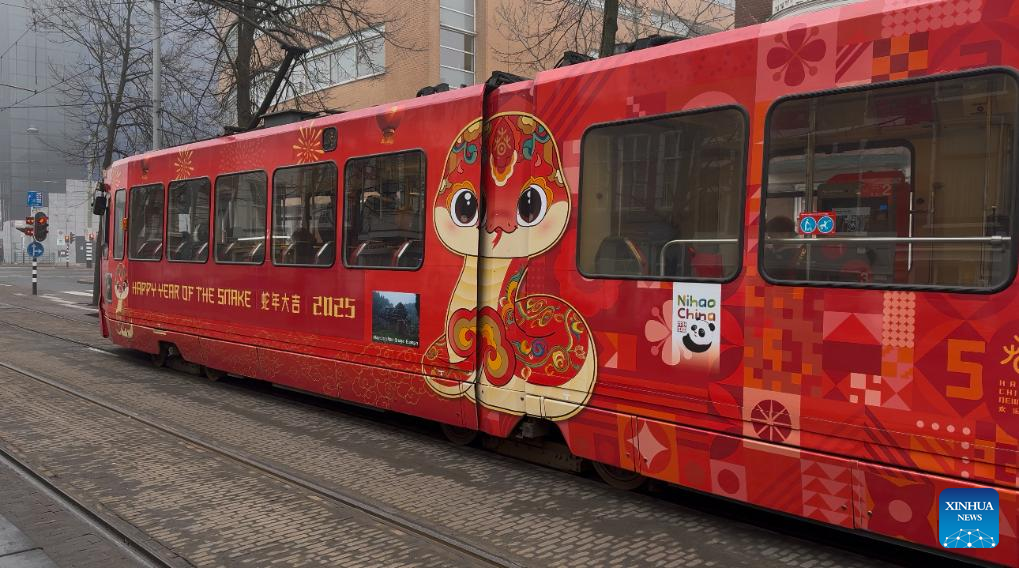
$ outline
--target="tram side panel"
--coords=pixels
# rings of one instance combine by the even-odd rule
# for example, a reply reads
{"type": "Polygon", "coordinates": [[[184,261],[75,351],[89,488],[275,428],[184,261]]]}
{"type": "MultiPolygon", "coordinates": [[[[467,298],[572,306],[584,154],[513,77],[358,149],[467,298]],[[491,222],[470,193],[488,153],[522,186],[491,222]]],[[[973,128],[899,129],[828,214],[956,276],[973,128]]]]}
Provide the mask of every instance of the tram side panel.
{"type": "Polygon", "coordinates": [[[540,75],[536,81],[536,109],[563,148],[564,173],[574,202],[569,227],[558,248],[531,261],[532,283],[574,305],[592,331],[598,364],[593,393],[583,411],[559,424],[572,450],[578,455],[655,477],[708,490],[715,489],[708,450],[694,453],[691,449],[716,438],[706,434],[690,437],[694,427],[732,434],[717,445],[740,444],[744,297],[742,243],[746,185],[760,182],[746,178],[746,156],[750,141],[753,82],[746,79],[757,43],[744,35],[725,46],[729,66],[705,65],[713,53],[687,41],[664,49],[626,54],[582,66],[586,72],[567,68],[540,75]]]}
{"type": "MultiPolygon", "coordinates": [[[[576,305],[592,329],[600,358],[595,389],[586,409],[560,425],[574,453],[677,483],[841,526],[854,527],[938,549],[938,494],[942,488],[972,483],[996,487],[1002,499],[1002,541],[996,549],[962,553],[999,562],[1015,563],[1016,419],[1008,393],[1015,330],[1014,249],[1007,242],[1015,215],[1013,148],[1017,105],[1011,72],[989,69],[952,76],[952,70],[973,67],[965,54],[947,46],[953,33],[976,32],[992,23],[953,22],[949,29],[924,35],[924,48],[944,53],[944,60],[901,75],[882,74],[883,18],[895,18],[873,3],[767,24],[752,36],[737,30],[723,46],[696,40],[585,65],[586,72],[558,69],[536,80],[537,112],[562,141],[568,183],[578,186],[578,210],[560,250],[532,260],[530,272],[550,275],[541,284],[576,305]],[[795,226],[801,213],[833,212],[835,239],[808,253],[795,226]],[[817,51],[809,74],[773,69],[784,45],[803,40],[817,51]],[[744,161],[749,165],[734,207],[746,217],[730,232],[725,174],[744,161]],[[718,128],[730,108],[745,116],[745,158],[724,143],[739,127],[718,128]],[[855,48],[867,63],[835,71],[855,48]],[[823,92],[845,84],[857,89],[830,95],[823,92]],[[891,79],[929,77],[929,82],[897,83],[891,79]],[[736,237],[736,263],[725,249],[736,237]],[[811,118],[811,105],[826,110],[811,118]]],[[[1007,60],[1018,55],[1003,45],[1007,60]]]]}
{"type": "MultiPolygon", "coordinates": [[[[196,225],[211,231],[208,259],[199,263],[111,259],[108,272],[126,283],[110,312],[116,342],[154,354],[162,341],[176,344],[186,360],[326,395],[469,427],[478,424],[473,405],[430,388],[433,382],[456,385],[472,382],[473,352],[456,359],[425,357],[432,346],[424,340],[445,334],[438,312],[445,314],[453,291],[444,284],[463,268],[423,228],[442,173],[433,156],[446,156],[463,125],[480,115],[480,88],[465,90],[442,101],[420,99],[322,121],[219,139],[216,143],[130,160],[120,169],[129,172],[145,163],[148,179],[174,179],[187,159],[186,173],[211,179],[210,219],[196,225]],[[324,150],[321,137],[328,127],[339,132],[336,150],[324,150]]],[[[474,333],[461,325],[459,333],[474,333]]]]}

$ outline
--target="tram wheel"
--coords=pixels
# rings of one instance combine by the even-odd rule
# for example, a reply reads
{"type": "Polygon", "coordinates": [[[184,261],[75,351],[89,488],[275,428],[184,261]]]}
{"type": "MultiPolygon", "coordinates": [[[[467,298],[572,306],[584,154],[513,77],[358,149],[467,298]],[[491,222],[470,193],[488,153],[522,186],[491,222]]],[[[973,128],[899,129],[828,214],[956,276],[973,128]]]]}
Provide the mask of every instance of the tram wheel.
{"type": "Polygon", "coordinates": [[[630,491],[638,489],[647,483],[648,478],[638,473],[613,466],[597,462],[591,462],[594,470],[603,481],[609,486],[619,490],[630,491]]]}
{"type": "Polygon", "coordinates": [[[169,346],[160,342],[158,354],[150,354],[150,359],[152,363],[155,367],[165,367],[169,354],[169,346]]]}
{"type": "Polygon", "coordinates": [[[226,376],[226,372],[212,368],[207,366],[203,366],[202,369],[205,377],[211,381],[217,381],[226,376]]]}
{"type": "Polygon", "coordinates": [[[475,430],[442,423],[440,426],[445,437],[454,444],[460,446],[466,446],[472,444],[478,437],[479,432],[475,430]]]}

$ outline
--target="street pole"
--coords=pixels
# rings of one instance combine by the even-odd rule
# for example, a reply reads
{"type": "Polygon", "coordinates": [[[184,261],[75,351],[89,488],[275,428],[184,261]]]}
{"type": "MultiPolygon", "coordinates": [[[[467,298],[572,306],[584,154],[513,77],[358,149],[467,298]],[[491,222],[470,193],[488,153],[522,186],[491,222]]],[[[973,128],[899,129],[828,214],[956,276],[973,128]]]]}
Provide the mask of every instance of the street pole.
{"type": "Polygon", "coordinates": [[[37,257],[33,256],[32,259],[32,294],[33,296],[37,295],[38,269],[38,262],[37,257]]]}
{"type": "Polygon", "coordinates": [[[152,62],[152,150],[158,150],[161,146],[161,40],[160,0],[153,0],[153,37],[152,62]]]}

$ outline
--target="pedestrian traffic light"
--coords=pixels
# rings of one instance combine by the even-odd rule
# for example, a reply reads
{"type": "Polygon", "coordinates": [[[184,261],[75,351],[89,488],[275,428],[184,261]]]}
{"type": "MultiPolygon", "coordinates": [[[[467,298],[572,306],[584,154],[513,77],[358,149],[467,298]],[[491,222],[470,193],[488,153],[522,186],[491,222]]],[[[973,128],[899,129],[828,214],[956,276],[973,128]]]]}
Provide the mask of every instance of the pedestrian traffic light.
{"type": "Polygon", "coordinates": [[[35,236],[35,240],[40,242],[45,240],[48,234],[48,216],[42,212],[38,212],[34,214],[35,236]]]}

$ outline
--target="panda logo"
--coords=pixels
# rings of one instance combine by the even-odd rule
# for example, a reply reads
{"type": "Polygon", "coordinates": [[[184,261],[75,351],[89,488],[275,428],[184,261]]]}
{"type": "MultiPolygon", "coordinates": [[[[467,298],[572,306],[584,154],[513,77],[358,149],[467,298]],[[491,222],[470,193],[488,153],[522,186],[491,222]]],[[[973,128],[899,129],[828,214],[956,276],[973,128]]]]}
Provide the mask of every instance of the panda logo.
{"type": "Polygon", "coordinates": [[[687,333],[683,338],[683,345],[690,351],[694,353],[703,353],[710,349],[714,341],[715,337],[716,325],[712,322],[697,321],[691,324],[687,333]]]}

